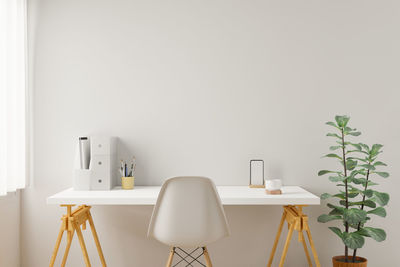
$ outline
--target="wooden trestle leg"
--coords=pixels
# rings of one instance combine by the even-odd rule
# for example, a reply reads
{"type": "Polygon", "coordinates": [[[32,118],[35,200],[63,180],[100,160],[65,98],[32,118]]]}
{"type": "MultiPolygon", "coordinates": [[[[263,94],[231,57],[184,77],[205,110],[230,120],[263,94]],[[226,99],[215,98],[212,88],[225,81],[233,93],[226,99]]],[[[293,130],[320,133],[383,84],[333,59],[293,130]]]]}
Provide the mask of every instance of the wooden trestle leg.
{"type": "Polygon", "coordinates": [[[288,224],[289,230],[281,257],[279,267],[283,267],[286,256],[290,243],[292,235],[294,230],[298,232],[299,241],[303,244],[307,260],[309,266],[312,267],[312,262],[307,247],[304,236],[303,231],[305,231],[308,237],[312,253],[313,253],[314,260],[317,267],[321,267],[315,247],[312,238],[310,230],[308,223],[308,216],[304,215],[302,211],[303,205],[295,206],[289,205],[291,206],[284,206],[284,209],[281,221],[278,230],[274,243],[267,266],[267,267],[271,267],[276,250],[280,237],[285,220],[288,224]]]}
{"type": "Polygon", "coordinates": [[[60,205],[67,208],[67,214],[62,217],[62,223],[56,243],[54,248],[49,267],[54,267],[55,262],[57,255],[62,239],[64,231],[67,231],[67,242],[61,266],[64,267],[66,264],[68,256],[72,241],[75,231],[76,231],[79,241],[84,258],[85,263],[86,267],[91,267],[89,258],[81,229],[86,230],[86,222],[89,221],[90,226],[97,249],[102,265],[102,267],[106,267],[106,263],[104,257],[99,240],[93,221],[90,211],[90,206],[83,205],[72,211],[72,207],[75,205],[60,205]]]}

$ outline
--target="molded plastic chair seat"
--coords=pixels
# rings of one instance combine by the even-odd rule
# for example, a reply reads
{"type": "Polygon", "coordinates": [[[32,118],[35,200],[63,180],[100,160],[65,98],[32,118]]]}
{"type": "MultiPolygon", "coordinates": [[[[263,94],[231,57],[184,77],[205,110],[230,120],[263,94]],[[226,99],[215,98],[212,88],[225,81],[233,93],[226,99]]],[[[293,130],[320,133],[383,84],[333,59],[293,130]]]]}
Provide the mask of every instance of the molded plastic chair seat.
{"type": "MultiPolygon", "coordinates": [[[[175,247],[203,247],[204,253],[209,267],[212,263],[207,261],[208,254],[205,247],[209,244],[229,235],[229,229],[224,211],[216,188],[211,179],[203,177],[175,177],[167,180],[162,187],[155,207],[153,213],[149,227],[148,236],[172,247],[171,253],[173,253],[175,247]]],[[[170,254],[171,263],[172,259],[170,254]]]]}

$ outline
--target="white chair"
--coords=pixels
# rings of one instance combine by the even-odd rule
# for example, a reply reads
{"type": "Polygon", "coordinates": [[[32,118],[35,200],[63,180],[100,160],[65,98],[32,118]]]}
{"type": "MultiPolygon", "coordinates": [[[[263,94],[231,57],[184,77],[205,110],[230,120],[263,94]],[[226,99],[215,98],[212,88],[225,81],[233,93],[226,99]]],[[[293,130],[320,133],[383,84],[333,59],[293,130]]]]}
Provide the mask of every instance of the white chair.
{"type": "Polygon", "coordinates": [[[176,177],[167,180],[162,187],[155,208],[154,208],[148,232],[148,236],[153,238],[171,247],[170,254],[166,266],[171,267],[175,253],[181,258],[180,262],[186,262],[190,267],[192,263],[197,262],[204,266],[198,259],[202,255],[204,255],[207,267],[213,267],[206,246],[209,244],[229,235],[229,229],[224,211],[216,188],[211,179],[203,177],[176,177]],[[195,257],[191,255],[200,248],[202,249],[201,255],[195,257]],[[183,250],[182,247],[189,248],[197,248],[189,253],[183,250]],[[186,256],[181,256],[182,252],[186,256]]]}

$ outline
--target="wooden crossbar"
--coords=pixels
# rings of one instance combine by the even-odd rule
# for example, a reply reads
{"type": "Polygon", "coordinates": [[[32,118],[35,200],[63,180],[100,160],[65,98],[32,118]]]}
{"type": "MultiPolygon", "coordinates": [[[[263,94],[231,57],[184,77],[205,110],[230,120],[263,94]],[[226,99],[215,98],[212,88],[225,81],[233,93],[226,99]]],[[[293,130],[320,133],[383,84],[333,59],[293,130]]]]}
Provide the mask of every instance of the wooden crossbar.
{"type": "Polygon", "coordinates": [[[306,256],[309,267],[313,267],[310,255],[308,251],[303,231],[305,231],[309,240],[310,245],[313,255],[315,263],[317,267],[321,267],[311,234],[310,229],[308,223],[308,216],[303,213],[302,209],[304,205],[295,206],[291,205],[289,206],[284,206],[282,217],[279,226],[278,231],[274,243],[267,266],[267,267],[271,267],[273,260],[279,241],[283,226],[286,220],[288,227],[288,233],[282,254],[280,260],[279,267],[283,267],[292,236],[294,231],[298,231],[298,240],[302,243],[306,256]]]}
{"type": "Polygon", "coordinates": [[[80,206],[73,211],[72,210],[73,205],[60,205],[67,208],[67,214],[61,217],[62,223],[60,229],[50,262],[49,267],[54,267],[55,262],[57,255],[62,239],[64,232],[67,232],[67,243],[61,265],[63,267],[65,267],[67,260],[73,237],[76,231],[78,237],[81,248],[83,254],[86,267],[91,267],[89,258],[81,229],[86,230],[86,223],[89,222],[89,223],[98,253],[103,267],[106,267],[106,264],[99,240],[93,221],[90,211],[91,207],[84,205],[80,206]]]}

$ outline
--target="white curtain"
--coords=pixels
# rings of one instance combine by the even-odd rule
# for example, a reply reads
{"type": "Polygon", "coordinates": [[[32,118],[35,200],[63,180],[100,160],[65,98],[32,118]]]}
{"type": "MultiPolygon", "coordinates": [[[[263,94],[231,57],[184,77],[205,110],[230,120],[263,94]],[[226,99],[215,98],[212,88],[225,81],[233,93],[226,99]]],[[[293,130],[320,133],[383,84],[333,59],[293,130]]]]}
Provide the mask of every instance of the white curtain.
{"type": "Polygon", "coordinates": [[[8,193],[25,187],[27,173],[26,169],[27,157],[26,153],[27,149],[27,135],[26,131],[27,127],[26,115],[27,107],[27,81],[26,77],[27,61],[26,52],[27,48],[26,41],[27,37],[26,30],[26,0],[0,0],[0,195],[4,195],[8,193]]]}

